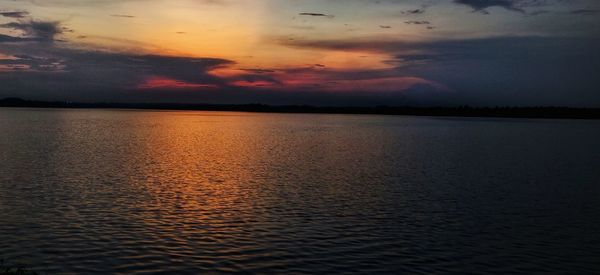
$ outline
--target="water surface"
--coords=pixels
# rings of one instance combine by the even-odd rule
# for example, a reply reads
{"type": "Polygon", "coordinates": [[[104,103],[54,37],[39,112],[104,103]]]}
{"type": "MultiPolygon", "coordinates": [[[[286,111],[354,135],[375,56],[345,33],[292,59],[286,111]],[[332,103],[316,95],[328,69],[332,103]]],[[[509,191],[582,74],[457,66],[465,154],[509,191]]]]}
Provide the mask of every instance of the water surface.
{"type": "Polygon", "coordinates": [[[193,273],[206,272],[309,273],[482,273],[535,272],[600,273],[600,121],[503,119],[478,119],[381,116],[272,114],[98,110],[28,109],[1,108],[0,115],[0,258],[9,263],[22,265],[47,273],[193,273]]]}

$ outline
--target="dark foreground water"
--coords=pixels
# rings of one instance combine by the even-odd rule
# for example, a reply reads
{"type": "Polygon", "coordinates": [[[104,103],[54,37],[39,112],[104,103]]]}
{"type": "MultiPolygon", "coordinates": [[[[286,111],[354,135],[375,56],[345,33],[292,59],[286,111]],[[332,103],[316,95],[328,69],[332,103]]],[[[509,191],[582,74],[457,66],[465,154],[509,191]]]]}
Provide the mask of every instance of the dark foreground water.
{"type": "Polygon", "coordinates": [[[15,109],[0,109],[0,258],[10,265],[22,265],[47,273],[181,273],[222,272],[295,273],[508,273],[600,273],[600,121],[391,117],[381,116],[257,114],[236,113],[15,109]]]}

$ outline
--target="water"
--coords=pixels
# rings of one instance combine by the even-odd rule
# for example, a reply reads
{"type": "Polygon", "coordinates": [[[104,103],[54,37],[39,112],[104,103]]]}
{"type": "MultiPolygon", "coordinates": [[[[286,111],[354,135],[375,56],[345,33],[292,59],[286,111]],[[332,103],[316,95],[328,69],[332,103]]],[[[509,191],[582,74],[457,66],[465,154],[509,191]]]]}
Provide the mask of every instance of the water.
{"type": "Polygon", "coordinates": [[[267,114],[98,110],[4,109],[0,110],[0,256],[5,262],[49,273],[194,273],[209,272],[304,273],[528,273],[600,273],[600,121],[436,118],[377,116],[267,114]]]}

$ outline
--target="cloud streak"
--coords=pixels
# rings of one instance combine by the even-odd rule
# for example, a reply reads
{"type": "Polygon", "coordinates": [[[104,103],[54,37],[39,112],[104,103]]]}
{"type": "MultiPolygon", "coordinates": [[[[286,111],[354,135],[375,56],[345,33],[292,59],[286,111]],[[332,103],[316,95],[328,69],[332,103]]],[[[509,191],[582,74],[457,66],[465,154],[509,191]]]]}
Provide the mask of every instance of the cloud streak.
{"type": "Polygon", "coordinates": [[[303,13],[299,13],[299,15],[304,16],[321,17],[332,18],[336,17],[334,15],[330,15],[321,13],[301,12],[303,13]]]}
{"type": "Polygon", "coordinates": [[[134,18],[137,17],[132,15],[118,14],[112,14],[109,16],[113,17],[128,18],[134,18]]]}
{"type": "Polygon", "coordinates": [[[29,13],[25,11],[3,11],[5,12],[0,12],[0,16],[11,18],[25,18],[25,17],[29,16],[29,13]]]}
{"type": "Polygon", "coordinates": [[[454,0],[455,3],[465,5],[471,7],[474,11],[483,13],[487,14],[488,13],[487,9],[493,7],[498,7],[513,11],[524,12],[524,8],[531,7],[538,7],[547,4],[547,0],[454,0]]]}
{"type": "MultiPolygon", "coordinates": [[[[333,40],[309,40],[279,41],[290,47],[339,51],[374,53],[383,53],[392,57],[385,62],[395,67],[384,71],[388,75],[402,75],[420,77],[436,83],[441,83],[456,93],[456,97],[445,103],[458,102],[487,105],[494,103],[512,105],[524,104],[557,105],[568,103],[574,105],[600,105],[600,98],[594,87],[600,87],[600,80],[595,76],[600,65],[600,54],[592,54],[600,45],[600,38],[581,38],[567,37],[557,38],[528,36],[530,37],[498,37],[474,39],[456,39],[429,41],[379,40],[361,39],[333,40]],[[576,91],[578,97],[571,96],[576,91]]],[[[356,75],[368,75],[366,71],[356,75]]],[[[345,75],[349,78],[356,77],[355,75],[345,75]]]]}

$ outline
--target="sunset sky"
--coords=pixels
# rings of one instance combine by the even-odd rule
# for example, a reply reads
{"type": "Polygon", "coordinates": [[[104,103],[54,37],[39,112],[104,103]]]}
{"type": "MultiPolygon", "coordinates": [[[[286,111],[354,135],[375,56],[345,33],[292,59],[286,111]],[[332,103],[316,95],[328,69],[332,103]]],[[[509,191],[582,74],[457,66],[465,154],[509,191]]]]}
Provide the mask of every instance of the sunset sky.
{"type": "Polygon", "coordinates": [[[0,0],[0,97],[19,97],[28,99],[100,102],[250,103],[339,105],[555,105],[600,107],[600,1],[592,0],[216,0],[0,0]]]}

